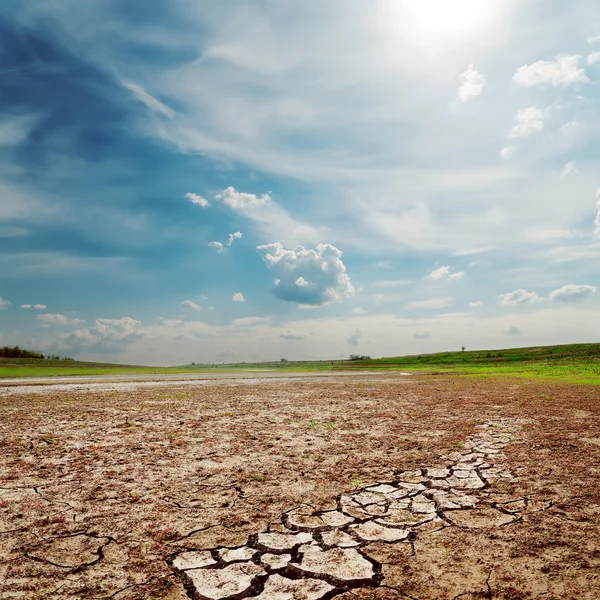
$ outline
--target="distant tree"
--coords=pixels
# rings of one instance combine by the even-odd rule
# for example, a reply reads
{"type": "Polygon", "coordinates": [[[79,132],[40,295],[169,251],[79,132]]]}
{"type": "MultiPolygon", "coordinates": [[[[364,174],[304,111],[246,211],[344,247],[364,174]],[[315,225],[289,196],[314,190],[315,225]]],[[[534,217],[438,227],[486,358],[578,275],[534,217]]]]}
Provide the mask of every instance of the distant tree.
{"type": "Polygon", "coordinates": [[[44,355],[40,353],[24,349],[22,349],[17,345],[13,347],[5,346],[0,349],[0,357],[9,358],[28,358],[43,359],[44,355]]]}
{"type": "Polygon", "coordinates": [[[281,363],[285,363],[289,362],[287,358],[281,358],[280,361],[281,363]]]}
{"type": "Polygon", "coordinates": [[[466,349],[466,348],[464,345],[461,347],[463,353],[466,349]]]}
{"type": "Polygon", "coordinates": [[[371,357],[366,355],[358,355],[352,354],[349,356],[349,360],[352,361],[360,361],[371,360],[371,357]]]}

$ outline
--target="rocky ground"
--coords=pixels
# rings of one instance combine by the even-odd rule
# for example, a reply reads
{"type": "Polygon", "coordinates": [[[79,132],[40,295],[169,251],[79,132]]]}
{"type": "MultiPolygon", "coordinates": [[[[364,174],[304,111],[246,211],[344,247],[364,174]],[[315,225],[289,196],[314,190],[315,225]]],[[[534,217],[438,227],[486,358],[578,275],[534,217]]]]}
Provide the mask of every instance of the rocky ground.
{"type": "Polygon", "coordinates": [[[0,399],[0,598],[164,599],[257,597],[262,600],[418,598],[577,599],[600,598],[600,395],[597,388],[496,379],[492,383],[454,377],[403,377],[372,375],[311,380],[275,381],[104,391],[45,389],[45,393],[9,394],[0,399]]]}

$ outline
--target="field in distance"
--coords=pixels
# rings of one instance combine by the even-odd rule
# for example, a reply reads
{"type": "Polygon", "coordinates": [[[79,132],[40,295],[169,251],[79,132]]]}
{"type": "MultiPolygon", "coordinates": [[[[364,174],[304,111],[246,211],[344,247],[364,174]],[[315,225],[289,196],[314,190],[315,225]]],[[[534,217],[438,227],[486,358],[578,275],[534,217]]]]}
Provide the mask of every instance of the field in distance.
{"type": "Polygon", "coordinates": [[[453,373],[480,377],[499,376],[517,376],[569,381],[569,383],[600,384],[600,344],[576,344],[568,345],[490,350],[448,352],[384,358],[356,357],[352,360],[316,361],[294,361],[283,359],[271,362],[248,363],[208,364],[193,363],[172,367],[159,367],[86,362],[69,359],[0,358],[0,378],[70,376],[170,374],[199,374],[204,372],[253,371],[259,370],[274,371],[397,370],[411,372],[453,373]]]}

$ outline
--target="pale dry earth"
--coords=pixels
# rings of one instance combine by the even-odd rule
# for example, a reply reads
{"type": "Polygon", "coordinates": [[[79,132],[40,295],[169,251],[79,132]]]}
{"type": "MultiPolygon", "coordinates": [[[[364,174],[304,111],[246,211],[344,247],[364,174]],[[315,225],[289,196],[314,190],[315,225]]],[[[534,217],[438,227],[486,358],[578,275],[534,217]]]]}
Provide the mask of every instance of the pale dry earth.
{"type": "MultiPolygon", "coordinates": [[[[236,548],[254,544],[259,532],[289,533],[288,527],[302,530],[303,524],[288,519],[309,519],[313,512],[340,511],[340,498],[364,493],[363,489],[383,483],[397,487],[408,471],[453,466],[486,424],[514,423],[498,460],[511,477],[491,478],[472,491],[478,503],[440,523],[420,527],[415,537],[377,541],[378,536],[399,536],[362,521],[344,524],[344,533],[362,545],[353,549],[379,570],[376,578],[337,596],[345,600],[385,598],[587,599],[600,597],[600,405],[598,388],[498,379],[488,382],[452,377],[405,377],[381,374],[255,381],[222,380],[195,385],[117,389],[57,389],[51,385],[42,393],[9,393],[0,400],[0,598],[96,598],[185,600],[192,592],[183,569],[174,562],[189,551],[226,551],[216,559],[234,556],[229,567],[252,579],[258,575],[246,563],[274,572],[283,566],[280,552],[260,551],[261,565],[236,548]]],[[[316,580],[317,592],[333,582],[326,566],[314,545],[310,556],[294,558],[296,575],[316,580]]],[[[271,587],[281,583],[282,571],[269,579],[271,587]]],[[[336,528],[318,532],[319,542],[336,528]]],[[[445,472],[420,472],[428,479],[445,472]]],[[[300,589],[291,598],[311,597],[300,589]]],[[[395,493],[382,487],[375,494],[395,493]]]]}

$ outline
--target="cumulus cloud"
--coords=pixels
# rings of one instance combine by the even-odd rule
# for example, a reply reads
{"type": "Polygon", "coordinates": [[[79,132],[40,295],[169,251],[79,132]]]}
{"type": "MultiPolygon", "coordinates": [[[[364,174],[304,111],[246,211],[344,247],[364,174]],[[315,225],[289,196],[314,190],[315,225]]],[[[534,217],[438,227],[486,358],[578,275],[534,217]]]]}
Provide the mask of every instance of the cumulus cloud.
{"type": "Polygon", "coordinates": [[[597,51],[590,53],[587,58],[587,61],[589,65],[593,65],[599,62],[600,62],[600,51],[597,51]]]}
{"type": "Polygon", "coordinates": [[[201,311],[202,307],[199,305],[189,300],[184,300],[179,304],[183,307],[188,308],[195,311],[201,311]]]}
{"type": "Polygon", "coordinates": [[[32,307],[32,305],[30,304],[22,304],[20,307],[23,309],[31,309],[32,307]]]}
{"type": "Polygon", "coordinates": [[[130,91],[135,97],[138,100],[148,107],[152,111],[163,115],[172,118],[175,116],[175,112],[169,107],[158,100],[150,94],[140,85],[129,81],[121,81],[121,85],[130,91]]]}
{"type": "Polygon", "coordinates": [[[431,338],[431,334],[429,331],[425,331],[423,332],[419,332],[414,335],[414,338],[417,339],[426,339],[431,338]]]}
{"type": "Polygon", "coordinates": [[[563,86],[578,83],[589,83],[589,79],[585,73],[584,69],[579,67],[579,62],[582,56],[574,55],[563,55],[556,58],[554,62],[542,61],[538,61],[530,65],[525,65],[519,68],[512,79],[518,84],[528,87],[545,84],[551,84],[554,86],[563,86]]]}
{"type": "Polygon", "coordinates": [[[357,345],[361,339],[362,337],[362,333],[360,329],[356,329],[356,331],[349,336],[346,340],[348,344],[353,345],[357,345]]]}
{"type": "Polygon", "coordinates": [[[257,250],[270,270],[275,280],[275,287],[272,291],[273,295],[282,300],[309,306],[322,306],[354,294],[354,289],[341,259],[342,253],[339,249],[329,244],[320,244],[314,249],[309,249],[299,246],[293,250],[286,249],[278,242],[266,245],[258,246],[257,250]]]}
{"type": "Polygon", "coordinates": [[[176,319],[163,319],[162,323],[167,327],[176,327],[182,324],[184,322],[183,321],[176,319]]]}
{"type": "Polygon", "coordinates": [[[481,95],[487,79],[480,73],[475,70],[474,64],[470,64],[465,72],[460,75],[462,83],[458,91],[458,96],[463,103],[474,97],[481,95]]]}
{"type": "Polygon", "coordinates": [[[215,249],[218,254],[222,254],[226,251],[222,243],[217,241],[212,241],[208,243],[208,246],[215,249]]]}
{"type": "Polygon", "coordinates": [[[521,334],[522,333],[520,329],[516,326],[511,326],[511,327],[503,332],[507,334],[507,335],[516,336],[521,334]]]}
{"type": "Polygon", "coordinates": [[[253,326],[270,322],[270,317],[258,317],[245,317],[233,319],[231,323],[234,326],[253,326]]]}
{"type": "Polygon", "coordinates": [[[516,148],[515,146],[509,146],[502,148],[500,152],[500,158],[503,160],[507,161],[511,159],[514,155],[516,148]]]}
{"type": "Polygon", "coordinates": [[[559,289],[550,292],[549,297],[551,300],[568,303],[569,302],[574,302],[585,299],[596,294],[597,286],[568,284],[559,289]]]}
{"type": "Polygon", "coordinates": [[[245,302],[245,298],[241,292],[236,292],[238,293],[233,294],[232,298],[233,302],[235,302],[240,303],[245,302]]]}
{"type": "Polygon", "coordinates": [[[226,243],[228,247],[232,247],[231,246],[236,239],[242,239],[243,235],[241,232],[237,231],[237,232],[230,234],[226,243]]]}
{"type": "Polygon", "coordinates": [[[184,197],[190,200],[193,204],[201,206],[203,208],[205,208],[209,206],[209,202],[203,197],[194,193],[190,192],[187,192],[184,197]]]}
{"type": "Polygon", "coordinates": [[[257,194],[238,192],[234,187],[230,186],[214,197],[230,208],[235,209],[240,209],[257,206],[262,206],[270,202],[271,200],[269,193],[265,193],[260,196],[255,195],[257,194]]]}
{"type": "Polygon", "coordinates": [[[546,117],[545,113],[539,108],[535,106],[532,106],[524,109],[519,109],[515,117],[516,123],[513,127],[509,135],[510,138],[528,138],[531,134],[542,131],[544,128],[544,120],[546,117]]]}
{"type": "Polygon", "coordinates": [[[82,349],[104,353],[118,352],[123,349],[123,345],[143,339],[147,335],[141,328],[141,321],[126,317],[119,319],[96,319],[94,328],[77,330],[59,342],[60,349],[82,349]]]}
{"type": "Polygon", "coordinates": [[[479,308],[483,306],[485,304],[481,301],[477,301],[469,303],[469,307],[472,308],[479,308]]]}
{"type": "Polygon", "coordinates": [[[84,322],[80,319],[74,318],[70,318],[64,315],[56,313],[57,314],[47,313],[45,314],[41,314],[37,316],[37,320],[48,326],[51,325],[59,325],[63,326],[68,325],[78,325],[84,322]]]}
{"type": "Polygon", "coordinates": [[[576,163],[575,161],[571,161],[567,163],[566,163],[563,168],[560,174],[560,178],[564,178],[570,175],[570,174],[577,173],[578,171],[576,167],[576,163]]]}
{"type": "Polygon", "coordinates": [[[437,297],[439,298],[434,298],[409,302],[406,306],[407,309],[438,309],[446,307],[453,303],[453,297],[437,297]]]}
{"type": "Polygon", "coordinates": [[[446,279],[450,281],[460,280],[465,277],[465,272],[463,271],[451,273],[451,268],[448,266],[443,266],[435,270],[430,273],[429,278],[435,280],[442,280],[446,279]]]}
{"type": "Polygon", "coordinates": [[[44,310],[48,307],[46,305],[42,304],[35,304],[33,307],[34,309],[39,310],[44,310]]]}
{"type": "Polygon", "coordinates": [[[302,334],[290,329],[289,329],[279,334],[279,338],[293,341],[297,341],[305,339],[305,336],[302,334]]]}
{"type": "Polygon", "coordinates": [[[12,303],[11,302],[0,297],[0,310],[2,310],[10,306],[11,306],[12,303]]]}
{"type": "Polygon", "coordinates": [[[367,313],[367,311],[362,307],[354,307],[356,308],[352,309],[352,313],[358,315],[363,315],[367,313]]]}
{"type": "Polygon", "coordinates": [[[534,292],[528,292],[523,289],[518,289],[512,292],[503,294],[500,295],[500,301],[502,305],[509,306],[513,306],[525,304],[532,304],[543,300],[534,292]]]}

